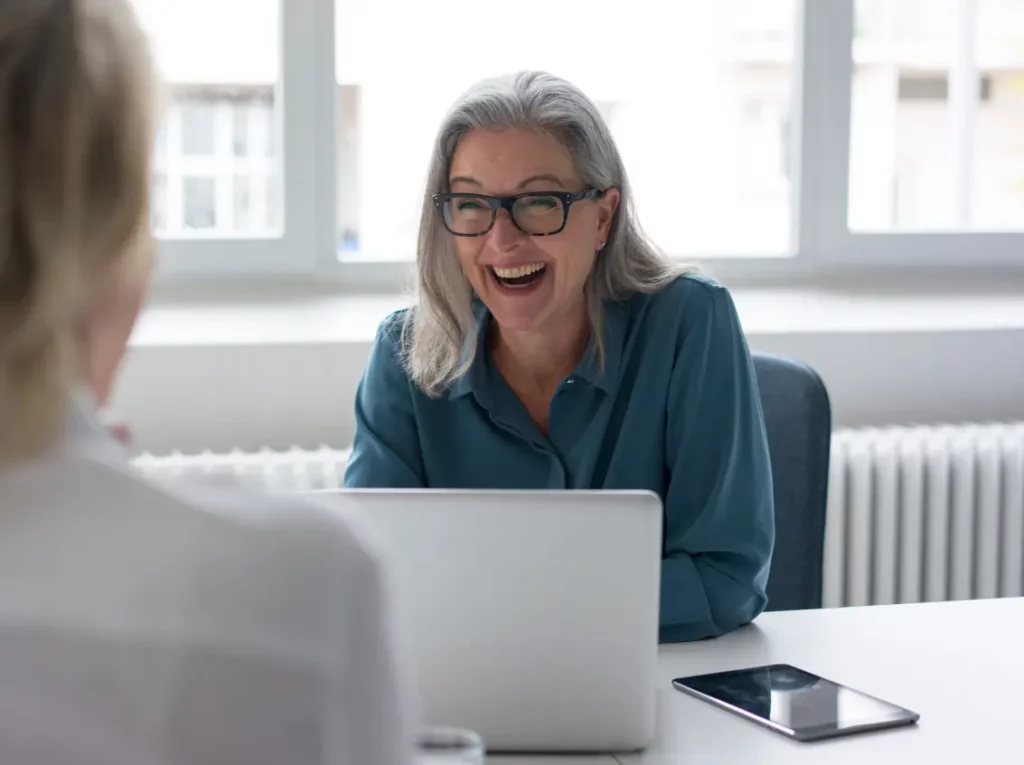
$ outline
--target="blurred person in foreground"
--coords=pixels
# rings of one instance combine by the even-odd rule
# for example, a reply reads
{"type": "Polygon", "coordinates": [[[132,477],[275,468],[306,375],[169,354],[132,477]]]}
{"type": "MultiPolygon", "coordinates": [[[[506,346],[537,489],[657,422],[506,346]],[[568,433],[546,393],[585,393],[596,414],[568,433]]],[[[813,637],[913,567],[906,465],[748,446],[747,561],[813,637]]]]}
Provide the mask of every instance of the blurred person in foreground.
{"type": "Polygon", "coordinates": [[[152,267],[148,201],[156,98],[149,49],[128,0],[0,0],[0,583],[0,762],[11,765],[187,763],[191,765],[401,765],[410,757],[381,568],[341,520],[297,500],[254,496],[221,487],[157,487],[134,473],[120,444],[96,419],[106,401],[145,294],[152,267]]]}

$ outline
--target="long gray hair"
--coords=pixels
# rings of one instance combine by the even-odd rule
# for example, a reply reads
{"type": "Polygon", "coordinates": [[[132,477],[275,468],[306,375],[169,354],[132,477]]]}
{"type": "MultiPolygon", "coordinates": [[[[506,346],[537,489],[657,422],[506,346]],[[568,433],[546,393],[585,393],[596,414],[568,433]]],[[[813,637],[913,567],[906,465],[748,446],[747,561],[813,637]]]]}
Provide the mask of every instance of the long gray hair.
{"type": "Polygon", "coordinates": [[[630,186],[618,151],[609,130],[593,102],[571,83],[544,72],[523,72],[480,82],[464,93],[448,111],[435,141],[422,207],[417,246],[417,304],[407,313],[402,332],[402,350],[411,379],[428,395],[439,396],[470,367],[476,348],[477,327],[472,310],[473,291],[455,253],[452,238],[439,218],[431,195],[446,192],[451,161],[462,137],[471,129],[527,128],[549,131],[571,151],[578,172],[587,186],[602,189],[617,187],[622,195],[604,248],[599,252],[586,286],[589,318],[599,364],[603,364],[602,322],[604,302],[621,300],[639,292],[657,292],[688,269],[667,259],[644,237],[636,218],[630,186]]]}

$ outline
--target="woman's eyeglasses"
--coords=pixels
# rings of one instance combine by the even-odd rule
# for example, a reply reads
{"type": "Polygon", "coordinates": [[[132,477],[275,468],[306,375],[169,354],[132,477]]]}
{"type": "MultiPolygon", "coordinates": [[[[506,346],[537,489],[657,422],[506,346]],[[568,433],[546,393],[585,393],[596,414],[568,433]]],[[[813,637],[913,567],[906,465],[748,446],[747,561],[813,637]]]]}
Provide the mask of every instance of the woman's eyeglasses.
{"type": "Polygon", "coordinates": [[[534,236],[546,236],[558,234],[565,228],[570,208],[577,201],[600,198],[606,190],[589,189],[579,192],[532,192],[503,197],[466,193],[451,193],[435,194],[432,198],[448,231],[454,235],[467,237],[480,236],[489,232],[493,226],[500,208],[507,210],[515,226],[524,233],[534,236]]]}

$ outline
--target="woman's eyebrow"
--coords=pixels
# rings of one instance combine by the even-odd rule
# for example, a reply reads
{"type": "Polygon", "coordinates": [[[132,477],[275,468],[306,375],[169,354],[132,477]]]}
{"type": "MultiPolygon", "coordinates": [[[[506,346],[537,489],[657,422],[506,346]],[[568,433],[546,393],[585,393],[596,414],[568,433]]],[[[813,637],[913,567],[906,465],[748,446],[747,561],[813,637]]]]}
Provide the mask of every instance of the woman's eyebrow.
{"type": "MultiPolygon", "coordinates": [[[[565,188],[563,181],[556,176],[551,174],[540,174],[530,176],[524,179],[517,184],[517,188],[521,189],[531,184],[539,181],[543,181],[555,184],[558,188],[565,188]]],[[[449,181],[450,186],[460,183],[471,185],[479,187],[483,187],[482,183],[473,177],[460,175],[451,177],[449,181]]]]}

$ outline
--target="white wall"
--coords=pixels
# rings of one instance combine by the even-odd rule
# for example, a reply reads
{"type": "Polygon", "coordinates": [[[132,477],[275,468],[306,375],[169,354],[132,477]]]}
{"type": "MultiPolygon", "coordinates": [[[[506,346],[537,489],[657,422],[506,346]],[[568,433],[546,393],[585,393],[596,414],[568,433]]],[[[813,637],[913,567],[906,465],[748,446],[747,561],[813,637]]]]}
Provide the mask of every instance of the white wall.
{"type": "MultiPolygon", "coordinates": [[[[347,445],[352,437],[352,399],[370,347],[376,323],[394,304],[361,314],[347,308],[330,321],[289,309],[261,325],[255,312],[221,313],[219,320],[206,316],[194,329],[202,336],[176,337],[190,324],[177,310],[162,328],[151,322],[139,333],[126,363],[115,404],[116,412],[133,428],[139,447],[157,451],[298,446],[347,445]]],[[[951,303],[934,322],[920,305],[901,328],[885,329],[879,309],[871,311],[876,321],[859,330],[836,318],[840,312],[835,306],[818,305],[833,321],[816,318],[812,309],[788,299],[784,302],[805,315],[802,327],[790,332],[772,303],[739,297],[737,301],[753,349],[805,360],[819,371],[831,391],[836,426],[922,422],[943,422],[1024,419],[1024,311],[1016,312],[1003,327],[996,313],[973,312],[973,321],[956,322],[968,309],[951,303]]]]}
{"type": "Polygon", "coordinates": [[[831,333],[792,335],[766,335],[750,338],[753,349],[801,359],[813,365],[825,381],[833,403],[834,425],[838,427],[908,423],[928,423],[1024,420],[1024,329],[1002,330],[874,333],[831,333]]]}

